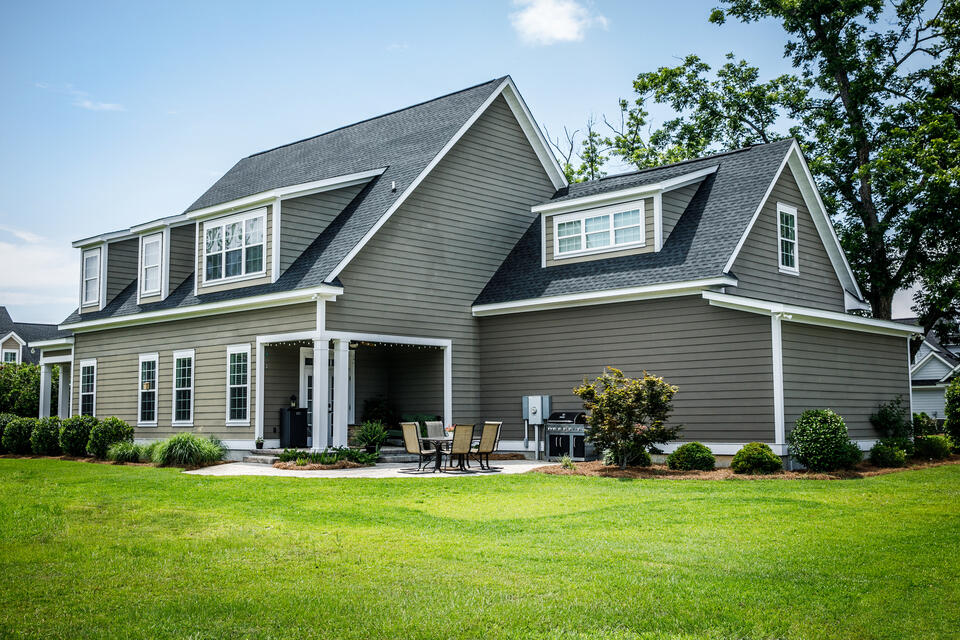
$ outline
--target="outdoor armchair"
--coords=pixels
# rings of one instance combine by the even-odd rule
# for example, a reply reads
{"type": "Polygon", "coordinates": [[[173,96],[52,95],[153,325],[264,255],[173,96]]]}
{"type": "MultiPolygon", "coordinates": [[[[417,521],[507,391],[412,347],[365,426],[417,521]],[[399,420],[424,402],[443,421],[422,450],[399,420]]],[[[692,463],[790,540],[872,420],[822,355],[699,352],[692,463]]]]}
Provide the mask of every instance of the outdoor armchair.
{"type": "Polygon", "coordinates": [[[424,448],[420,435],[419,423],[414,422],[403,422],[401,425],[404,442],[407,453],[413,454],[419,456],[418,471],[423,469],[426,463],[433,459],[438,453],[436,449],[428,449],[424,448]]]}
{"type": "Polygon", "coordinates": [[[488,421],[483,424],[479,442],[471,448],[470,455],[480,463],[481,469],[490,470],[489,457],[496,449],[499,441],[500,433],[502,422],[492,422],[488,421]]]}
{"type": "Polygon", "coordinates": [[[474,430],[474,425],[470,424],[459,424],[454,426],[453,438],[451,442],[450,449],[447,453],[449,457],[448,466],[452,466],[452,462],[455,455],[458,460],[457,468],[466,472],[467,458],[469,456],[472,443],[474,430]]]}

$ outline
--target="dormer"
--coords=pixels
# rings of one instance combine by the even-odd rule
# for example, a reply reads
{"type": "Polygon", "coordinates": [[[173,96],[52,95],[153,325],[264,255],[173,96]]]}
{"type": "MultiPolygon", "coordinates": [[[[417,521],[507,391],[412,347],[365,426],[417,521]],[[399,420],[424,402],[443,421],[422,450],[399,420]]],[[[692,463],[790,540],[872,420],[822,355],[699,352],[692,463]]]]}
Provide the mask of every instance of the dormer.
{"type": "MultiPolygon", "coordinates": [[[[714,166],[681,174],[668,179],[626,188],[606,190],[601,193],[592,193],[588,190],[578,191],[574,184],[566,194],[558,196],[546,203],[532,207],[532,212],[540,214],[542,227],[542,267],[549,267],[579,262],[660,251],[703,180],[718,169],[714,166]]],[[[602,180],[591,184],[605,186],[602,180]]],[[[622,180],[621,175],[610,179],[622,180]]]]}
{"type": "Polygon", "coordinates": [[[78,305],[81,314],[100,310],[108,305],[111,300],[130,285],[137,276],[137,240],[125,232],[116,232],[74,242],[73,246],[81,250],[80,269],[79,300],[78,305]]]}
{"type": "Polygon", "coordinates": [[[149,223],[131,228],[131,232],[137,233],[137,305],[147,305],[162,301],[193,273],[193,260],[195,237],[195,223],[182,215],[162,219],[149,223]]]}

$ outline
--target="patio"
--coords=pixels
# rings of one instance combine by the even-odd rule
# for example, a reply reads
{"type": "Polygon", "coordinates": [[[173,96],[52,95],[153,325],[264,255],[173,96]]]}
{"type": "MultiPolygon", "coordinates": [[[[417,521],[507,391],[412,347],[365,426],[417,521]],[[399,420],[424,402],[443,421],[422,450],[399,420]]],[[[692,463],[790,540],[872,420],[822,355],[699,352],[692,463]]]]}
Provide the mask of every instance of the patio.
{"type": "Polygon", "coordinates": [[[292,470],[278,469],[266,464],[238,462],[212,466],[190,471],[183,473],[195,475],[227,477],[240,476],[268,476],[310,478],[453,478],[480,477],[492,477],[525,473],[536,468],[557,463],[553,462],[529,460],[496,460],[491,462],[495,470],[490,472],[479,471],[475,465],[469,472],[459,472],[433,473],[431,469],[417,471],[416,466],[409,463],[382,463],[374,466],[351,469],[317,470],[292,470]]]}

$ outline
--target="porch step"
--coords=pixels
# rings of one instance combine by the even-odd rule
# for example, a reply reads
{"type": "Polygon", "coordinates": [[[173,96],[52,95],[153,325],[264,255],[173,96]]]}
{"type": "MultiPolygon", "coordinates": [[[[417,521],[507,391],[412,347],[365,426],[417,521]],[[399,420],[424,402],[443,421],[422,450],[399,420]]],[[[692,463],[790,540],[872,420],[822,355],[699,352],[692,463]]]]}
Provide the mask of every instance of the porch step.
{"type": "Polygon", "coordinates": [[[243,457],[242,461],[245,463],[251,463],[260,464],[271,465],[278,460],[278,456],[268,455],[261,455],[251,455],[243,457]]]}

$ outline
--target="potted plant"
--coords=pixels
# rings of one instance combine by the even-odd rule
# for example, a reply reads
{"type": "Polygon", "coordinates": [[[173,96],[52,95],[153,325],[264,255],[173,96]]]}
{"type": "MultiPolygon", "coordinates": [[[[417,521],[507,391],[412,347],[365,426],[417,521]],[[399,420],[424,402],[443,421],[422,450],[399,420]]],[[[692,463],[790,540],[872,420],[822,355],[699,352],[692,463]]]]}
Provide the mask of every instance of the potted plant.
{"type": "Polygon", "coordinates": [[[364,421],[356,435],[357,443],[365,448],[368,453],[375,453],[388,437],[388,433],[382,422],[378,421],[364,421]]]}
{"type": "Polygon", "coordinates": [[[264,440],[262,437],[258,437],[257,439],[256,437],[255,443],[256,449],[262,449],[264,445],[264,440]]]}

